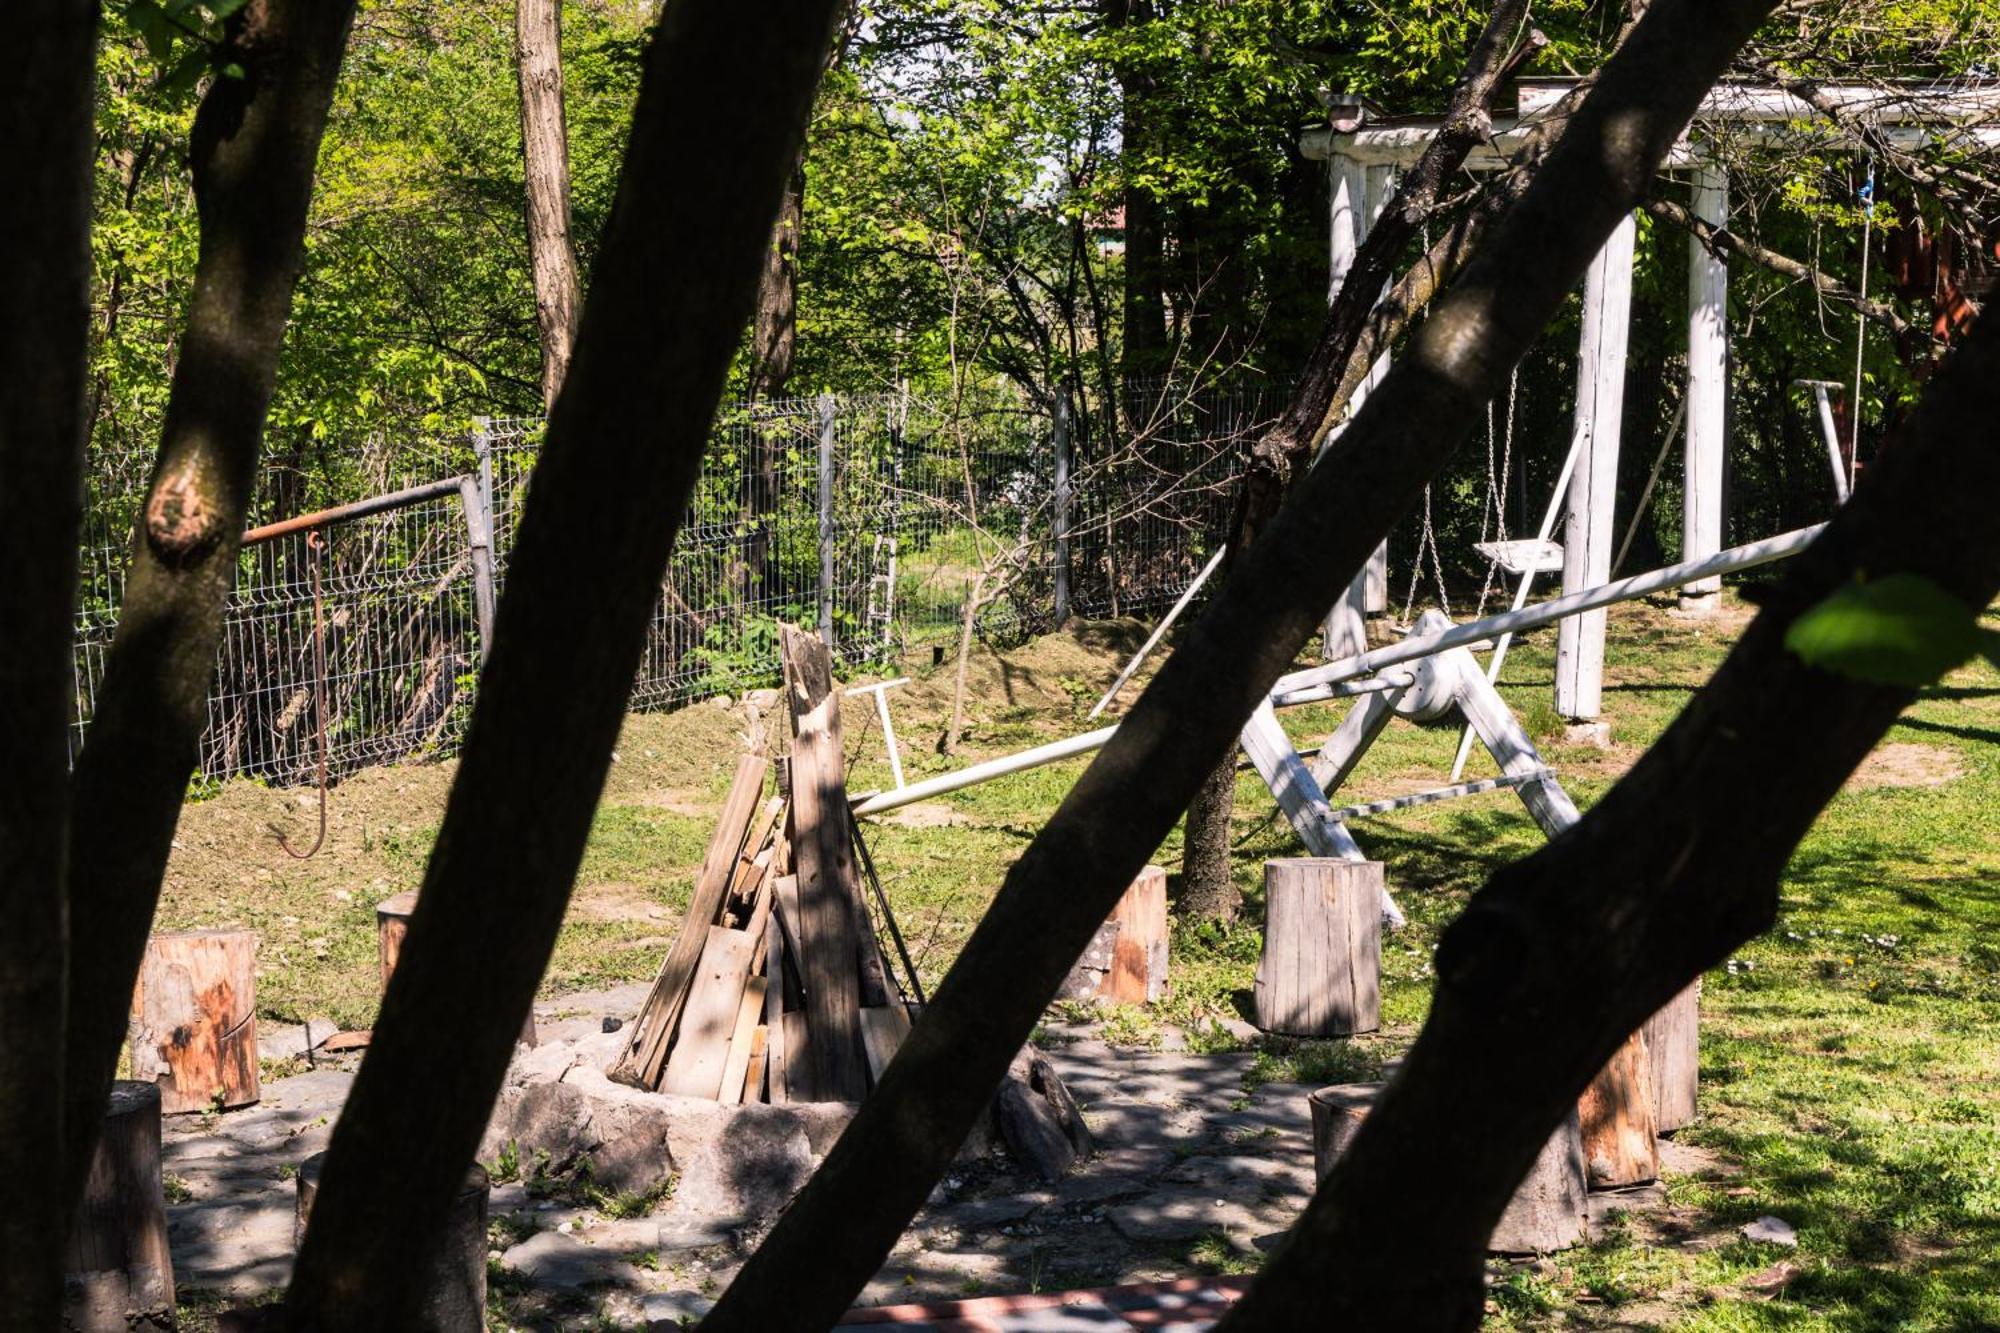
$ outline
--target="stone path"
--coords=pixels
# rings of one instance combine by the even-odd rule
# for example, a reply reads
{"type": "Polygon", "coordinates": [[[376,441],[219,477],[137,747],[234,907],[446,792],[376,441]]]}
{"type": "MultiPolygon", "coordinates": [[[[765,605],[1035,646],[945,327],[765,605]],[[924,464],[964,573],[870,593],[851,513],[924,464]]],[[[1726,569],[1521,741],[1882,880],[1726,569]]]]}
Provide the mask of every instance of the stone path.
{"type": "MultiPolygon", "coordinates": [[[[1052,1184],[1019,1176],[1003,1154],[967,1162],[945,1178],[864,1293],[860,1305],[889,1307],[970,1297],[1182,1280],[1186,1274],[1251,1260],[1287,1229],[1311,1195],[1313,1172],[1306,1085],[1271,1083],[1245,1090],[1254,1055],[1124,1051],[1088,1037],[1045,1048],[1083,1109],[1099,1151],[1069,1176],[1052,1184]]],[[[534,1195],[521,1182],[493,1188],[494,1251],[516,1325],[569,1328],[580,1315],[615,1328],[669,1329],[701,1316],[761,1237],[763,1222],[694,1212],[691,1188],[649,1216],[624,1218],[534,1195]]],[[[353,1075],[348,1063],[267,1082],[261,1104],[237,1113],[169,1119],[162,1145],[174,1259],[179,1286],[247,1296],[281,1287],[290,1273],[296,1167],[325,1146],[353,1075]]],[[[600,1031],[601,1015],[633,1012],[636,987],[544,1007],[537,1021],[550,1039],[600,1031]]],[[[1060,1301],[1033,1306],[1035,1323],[979,1323],[963,1312],[927,1326],[973,1330],[1121,1329],[1100,1310],[1060,1301]]],[[[1230,1289],[1199,1281],[1203,1293],[1230,1289]]]]}
{"type": "Polygon", "coordinates": [[[1039,1295],[990,1297],[957,1302],[878,1308],[852,1313],[838,1327],[893,1326],[908,1333],[1138,1333],[1142,1330],[1166,1330],[1172,1333],[1200,1333],[1213,1327],[1249,1284],[1245,1277],[1220,1277],[1039,1295]]]}

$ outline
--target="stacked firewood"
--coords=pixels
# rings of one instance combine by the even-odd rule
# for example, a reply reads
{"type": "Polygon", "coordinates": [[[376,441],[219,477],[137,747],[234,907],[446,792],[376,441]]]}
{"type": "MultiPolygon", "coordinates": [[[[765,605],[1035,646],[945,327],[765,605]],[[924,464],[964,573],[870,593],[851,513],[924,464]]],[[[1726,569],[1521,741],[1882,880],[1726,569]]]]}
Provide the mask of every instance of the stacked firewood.
{"type": "MultiPolygon", "coordinates": [[[[818,638],[787,627],[782,641],[793,737],[789,763],[778,765],[780,795],[764,796],[772,764],[761,754],[744,755],[707,851],[682,930],[663,963],[613,1075],[637,1087],[722,1101],[858,1101],[869,1091],[911,1026],[905,986],[886,965],[857,867],[855,834],[845,791],[839,709],[828,650],[818,638]]],[[[876,900],[882,924],[894,931],[878,889],[876,900]]]]}

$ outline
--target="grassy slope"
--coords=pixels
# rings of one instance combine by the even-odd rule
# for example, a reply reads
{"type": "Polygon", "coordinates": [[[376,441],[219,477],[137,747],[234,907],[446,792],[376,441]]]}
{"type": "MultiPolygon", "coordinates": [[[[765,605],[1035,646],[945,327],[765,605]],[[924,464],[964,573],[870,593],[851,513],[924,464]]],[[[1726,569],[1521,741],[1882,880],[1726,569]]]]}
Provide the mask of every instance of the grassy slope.
{"type": "MultiPolygon", "coordinates": [[[[1983,667],[1961,672],[1915,707],[1889,740],[1902,746],[1876,777],[1942,785],[1860,785],[1839,797],[1799,853],[1785,886],[1781,926],[1708,980],[1704,998],[1703,1119],[1681,1137],[1721,1155],[1735,1175],[1674,1182],[1668,1223],[1641,1223],[1596,1247],[1513,1273],[1494,1292],[1501,1323],[1664,1323],[1694,1329],[2000,1328],[2000,1089],[1994,1082],[2000,1009],[2000,831],[1989,816],[2000,778],[2000,674],[1983,667]],[[1784,1255],[1734,1239],[1736,1226],[1769,1212],[1799,1227],[1798,1271],[1779,1300],[1752,1299],[1740,1283],[1784,1255]]],[[[240,921],[265,931],[261,1009],[277,1017],[327,1013],[354,1027],[368,1023],[373,993],[373,902],[415,882],[435,827],[451,765],[363,773],[336,791],[328,854],[293,864],[276,847],[270,826],[299,828],[311,815],[295,796],[237,783],[185,815],[161,920],[170,926],[240,921]]],[[[629,724],[546,992],[649,976],[674,926],[742,733],[742,718],[706,705],[629,724]]],[[[1415,1031],[1429,1000],[1429,954],[1437,932],[1495,864],[1537,846],[1540,834],[1503,792],[1371,821],[1359,830],[1364,846],[1384,860],[1413,927],[1385,943],[1386,1036],[1353,1046],[1276,1052],[1261,1068],[1270,1077],[1320,1077],[1372,1064],[1415,1031]]],[[[1012,860],[1080,768],[1075,762],[1017,775],[927,805],[876,830],[872,846],[922,971],[935,980],[1012,860]]],[[[1725,650],[1729,624],[1706,630],[1641,607],[1614,613],[1606,705],[1618,742],[1609,754],[1561,745],[1548,703],[1553,638],[1540,635],[1517,648],[1502,687],[1586,807],[1676,711],[1725,650]]],[[[921,672],[896,705],[912,777],[1073,731],[1132,636],[1130,627],[1087,627],[975,665],[966,752],[949,761],[929,749],[949,700],[949,671],[921,672]]],[[[1236,872],[1250,908],[1238,927],[1182,930],[1176,942],[1175,995],[1153,1013],[1118,1014],[1113,1027],[1135,1042],[1157,1038],[1161,1019],[1191,1026],[1244,1008],[1256,955],[1260,861],[1295,849],[1252,776],[1239,785],[1236,872]]],[[[1382,738],[1351,786],[1357,800],[1441,783],[1456,739],[1450,729],[1395,726],[1382,738]]],[[[878,737],[858,705],[847,714],[856,789],[888,781],[878,737]]],[[[1287,713],[1293,735],[1316,742],[1338,719],[1329,708],[1287,713]]],[[[1157,859],[1176,865],[1177,839],[1157,859]]]]}

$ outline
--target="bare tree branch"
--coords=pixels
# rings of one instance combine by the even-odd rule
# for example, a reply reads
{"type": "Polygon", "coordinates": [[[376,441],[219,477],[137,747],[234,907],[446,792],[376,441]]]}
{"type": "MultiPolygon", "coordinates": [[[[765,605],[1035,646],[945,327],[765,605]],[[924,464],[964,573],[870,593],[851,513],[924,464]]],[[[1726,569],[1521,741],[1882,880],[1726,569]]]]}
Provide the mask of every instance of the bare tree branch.
{"type": "Polygon", "coordinates": [[[1820,295],[1842,302],[1900,337],[1916,332],[1891,304],[1867,298],[1819,269],[1745,239],[1726,228],[1720,228],[1698,217],[1677,201],[1657,197],[1647,200],[1642,207],[1654,216],[1687,231],[1719,258],[1739,257],[1783,277],[1810,284],[1820,295]]]}

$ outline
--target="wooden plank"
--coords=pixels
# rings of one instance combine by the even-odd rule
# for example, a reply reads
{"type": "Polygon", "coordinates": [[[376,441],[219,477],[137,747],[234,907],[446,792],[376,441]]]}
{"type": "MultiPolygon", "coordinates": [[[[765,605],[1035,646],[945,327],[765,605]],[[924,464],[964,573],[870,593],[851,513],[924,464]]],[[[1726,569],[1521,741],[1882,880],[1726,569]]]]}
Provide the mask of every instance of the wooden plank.
{"type": "Polygon", "coordinates": [[[1340,725],[1322,745],[1311,766],[1311,774],[1317,786],[1329,797],[1344,783],[1361,757],[1372,745],[1394,715],[1404,689],[1360,695],[1340,725]]]}
{"type": "Polygon", "coordinates": [[[799,1054],[806,1049],[808,1033],[808,1016],[803,1010],[787,1010],[782,1016],[779,1028],[782,1043],[786,1052],[786,1100],[793,1103],[814,1100],[801,1086],[799,1054]]]}
{"type": "Polygon", "coordinates": [[[765,1100],[764,1092],[768,1063],[768,1028],[760,1023],[753,1029],[748,1063],[744,1085],[740,1090],[743,1102],[757,1102],[765,1100]]]}
{"type": "Polygon", "coordinates": [[[759,797],[769,765],[764,755],[749,754],[740,757],[732,786],[710,841],[681,931],[670,948],[633,1026],[634,1032],[623,1053],[610,1072],[612,1077],[649,1088],[657,1086],[668,1042],[685,995],[706,944],[707,932],[722,908],[737,853],[759,797]]]}
{"type": "Polygon", "coordinates": [[[860,886],[853,860],[841,745],[840,696],[833,690],[829,650],[822,640],[788,626],[780,633],[794,734],[791,756],[791,805],[799,910],[799,961],[808,1018],[802,1046],[793,1047],[787,1033],[789,1089],[796,1100],[860,1101],[867,1092],[867,1068],[860,1028],[859,940],[856,925],[860,886]]]}
{"type": "Polygon", "coordinates": [[[876,1007],[864,1007],[859,1011],[861,1028],[871,1084],[879,1083],[881,1075],[898,1049],[910,1026],[907,1014],[899,1003],[876,1007]]]}
{"type": "Polygon", "coordinates": [[[677,1037],[666,1062],[660,1090],[668,1093],[713,1099],[717,1097],[748,978],[754,942],[747,933],[716,926],[709,929],[677,1037]]]}
{"type": "Polygon", "coordinates": [[[724,1104],[737,1104],[743,1099],[747,1073],[752,1053],[753,1034],[757,1031],[765,1000],[766,982],[763,977],[750,977],[744,988],[720,1081],[718,1100],[724,1104]]]}
{"type": "MultiPolygon", "coordinates": [[[[788,1101],[787,1090],[786,1047],[784,1039],[783,1014],[785,942],[776,916],[766,918],[766,938],[767,942],[765,976],[767,982],[765,1015],[767,1079],[770,1102],[780,1104],[788,1101]]],[[[777,894],[774,886],[771,895],[775,901],[777,894]]]]}

